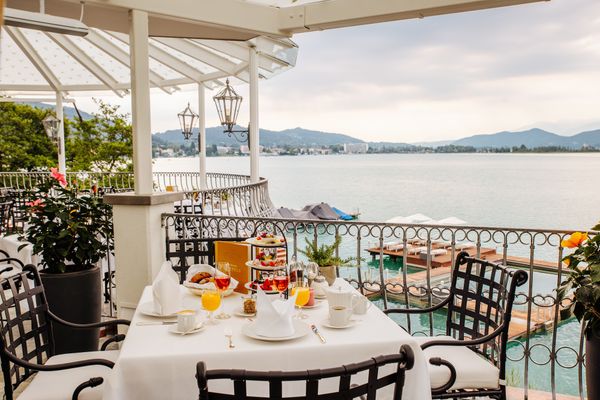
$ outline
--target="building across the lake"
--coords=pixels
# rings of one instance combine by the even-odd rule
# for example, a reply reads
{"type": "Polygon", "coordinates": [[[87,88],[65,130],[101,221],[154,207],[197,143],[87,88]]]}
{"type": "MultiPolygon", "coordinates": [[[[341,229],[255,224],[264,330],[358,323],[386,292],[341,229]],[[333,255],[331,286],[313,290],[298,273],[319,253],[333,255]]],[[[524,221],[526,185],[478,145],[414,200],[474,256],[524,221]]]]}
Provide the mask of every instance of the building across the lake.
{"type": "Polygon", "coordinates": [[[367,153],[368,149],[369,148],[367,143],[347,143],[345,144],[344,145],[344,153],[351,154],[358,154],[367,153]]]}

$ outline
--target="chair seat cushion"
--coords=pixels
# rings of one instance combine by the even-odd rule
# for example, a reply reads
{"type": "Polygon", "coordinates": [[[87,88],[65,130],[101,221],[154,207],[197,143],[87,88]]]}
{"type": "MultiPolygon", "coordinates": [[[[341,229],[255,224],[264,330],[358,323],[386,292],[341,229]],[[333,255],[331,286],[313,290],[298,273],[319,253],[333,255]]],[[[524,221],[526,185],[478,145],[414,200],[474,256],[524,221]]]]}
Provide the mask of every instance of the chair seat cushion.
{"type": "MultiPolygon", "coordinates": [[[[429,364],[429,358],[439,357],[449,362],[455,367],[457,375],[455,383],[450,390],[479,388],[482,389],[499,389],[499,369],[483,357],[465,346],[433,346],[425,349],[424,351],[428,364],[431,386],[433,388],[441,386],[450,380],[450,372],[448,368],[444,366],[436,366],[429,364]]],[[[450,340],[455,341],[454,338],[446,336],[438,336],[436,337],[416,337],[414,338],[420,345],[433,340],[450,340]]]]}
{"type": "MultiPolygon", "coordinates": [[[[36,374],[31,382],[18,397],[18,400],[70,400],[74,391],[77,386],[93,377],[102,377],[106,380],[112,370],[104,366],[98,365],[96,366],[89,366],[59,371],[41,371],[36,374]]],[[[89,359],[105,359],[115,362],[119,353],[118,351],[95,351],[93,352],[87,352],[64,354],[51,357],[47,360],[46,365],[57,364],[78,361],[89,359]]],[[[79,400],[100,400],[102,397],[102,384],[94,388],[85,388],[79,395],[79,400]]]]}

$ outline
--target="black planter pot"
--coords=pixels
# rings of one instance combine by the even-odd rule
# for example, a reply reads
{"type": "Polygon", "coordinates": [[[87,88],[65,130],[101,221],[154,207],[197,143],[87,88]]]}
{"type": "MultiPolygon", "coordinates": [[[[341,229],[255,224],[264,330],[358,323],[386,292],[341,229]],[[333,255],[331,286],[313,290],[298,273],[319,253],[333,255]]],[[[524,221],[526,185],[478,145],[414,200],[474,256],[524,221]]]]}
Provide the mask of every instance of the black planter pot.
{"type": "MultiPolygon", "coordinates": [[[[57,316],[67,321],[77,323],[90,323],[99,322],[101,318],[102,297],[101,288],[101,270],[97,266],[88,270],[58,274],[52,274],[40,272],[42,282],[44,286],[49,308],[57,316]]],[[[99,328],[91,329],[77,329],[66,327],[57,323],[52,323],[55,346],[55,354],[59,354],[98,350],[99,340],[99,328]]]]}
{"type": "Polygon", "coordinates": [[[588,400],[600,400],[600,337],[599,337],[591,332],[586,332],[586,377],[588,400]]]}

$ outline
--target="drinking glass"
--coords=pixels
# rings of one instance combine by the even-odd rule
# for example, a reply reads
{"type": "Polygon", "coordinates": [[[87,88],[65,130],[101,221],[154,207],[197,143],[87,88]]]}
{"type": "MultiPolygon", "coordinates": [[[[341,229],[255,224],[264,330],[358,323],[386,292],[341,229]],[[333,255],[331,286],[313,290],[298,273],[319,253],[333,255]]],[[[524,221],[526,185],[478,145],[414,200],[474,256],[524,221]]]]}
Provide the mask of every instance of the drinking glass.
{"type": "MultiPolygon", "coordinates": [[[[221,302],[222,304],[223,292],[228,289],[231,281],[231,270],[229,262],[218,262],[216,267],[214,281],[220,295],[221,302]]],[[[216,316],[217,319],[227,319],[232,316],[223,311],[216,316]]]]}
{"type": "Polygon", "coordinates": [[[301,282],[297,282],[296,286],[292,290],[292,296],[297,295],[295,303],[299,310],[298,315],[297,313],[296,318],[300,319],[304,319],[308,317],[307,315],[302,312],[302,307],[307,304],[310,298],[310,290],[308,286],[306,286],[301,282]]]}
{"type": "Polygon", "coordinates": [[[287,290],[289,285],[289,277],[286,270],[284,269],[282,270],[276,270],[274,273],[274,285],[276,289],[279,293],[280,297],[283,297],[283,292],[287,290]]]}
{"type": "Polygon", "coordinates": [[[317,263],[313,262],[309,262],[306,264],[305,271],[306,277],[308,280],[308,284],[309,288],[311,286],[314,279],[319,273],[319,267],[317,263]]]}
{"type": "Polygon", "coordinates": [[[205,290],[203,293],[201,298],[202,306],[205,310],[209,311],[209,322],[213,324],[215,323],[213,317],[214,311],[219,308],[221,302],[221,298],[219,292],[215,290],[205,290]]]}

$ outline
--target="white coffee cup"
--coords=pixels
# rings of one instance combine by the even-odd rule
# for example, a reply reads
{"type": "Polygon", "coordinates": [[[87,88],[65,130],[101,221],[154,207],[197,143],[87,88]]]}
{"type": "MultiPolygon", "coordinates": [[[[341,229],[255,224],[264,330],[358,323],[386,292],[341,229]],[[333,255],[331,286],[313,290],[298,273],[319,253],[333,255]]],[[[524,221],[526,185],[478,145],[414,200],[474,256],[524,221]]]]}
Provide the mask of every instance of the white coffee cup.
{"type": "Polygon", "coordinates": [[[197,318],[196,311],[192,310],[183,310],[177,313],[177,328],[178,332],[185,333],[192,331],[196,326],[197,322],[197,318]]]}
{"type": "Polygon", "coordinates": [[[329,311],[329,322],[331,326],[338,327],[343,327],[349,324],[352,313],[352,309],[348,307],[339,305],[333,305],[335,306],[330,306],[329,311]]]}
{"type": "Polygon", "coordinates": [[[361,296],[356,297],[353,308],[353,312],[356,314],[365,314],[372,305],[372,303],[368,300],[366,296],[361,296]]]}

